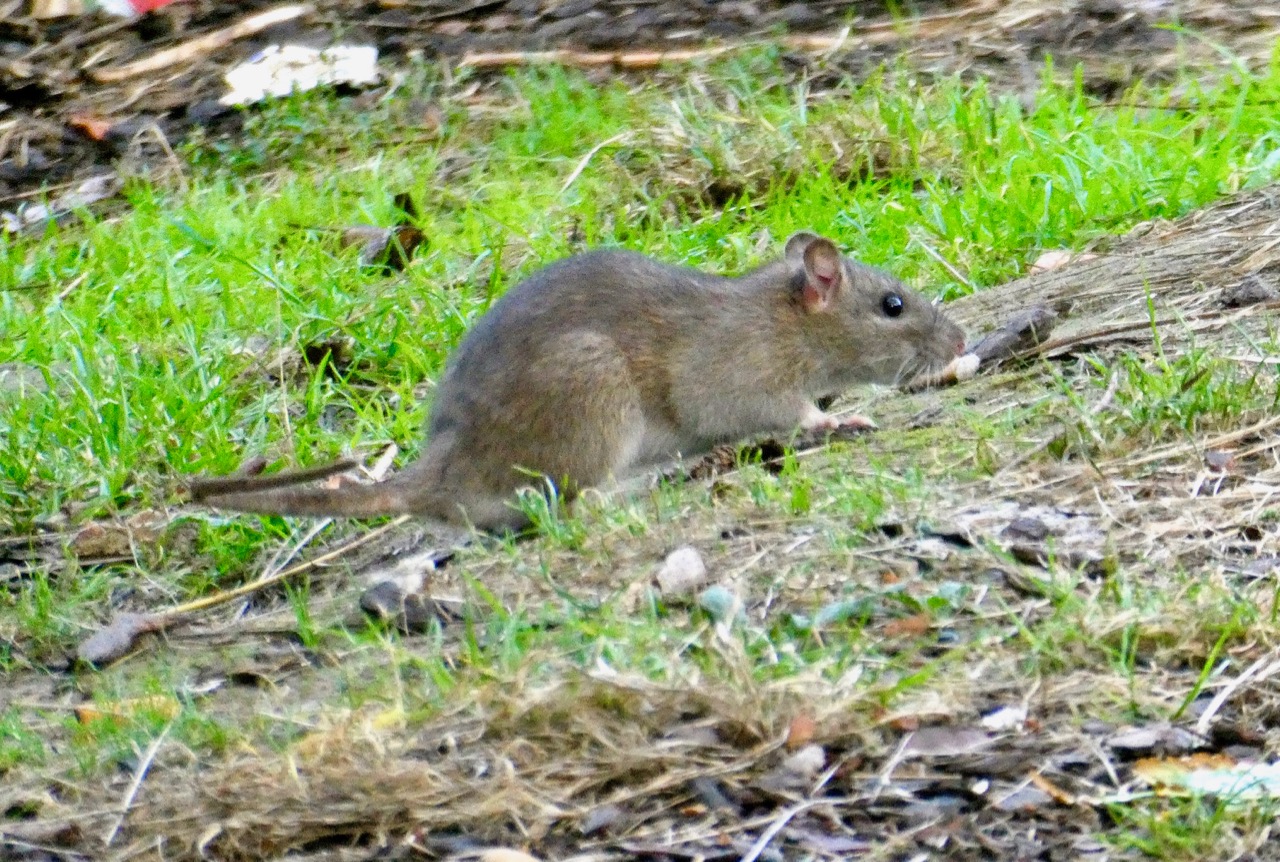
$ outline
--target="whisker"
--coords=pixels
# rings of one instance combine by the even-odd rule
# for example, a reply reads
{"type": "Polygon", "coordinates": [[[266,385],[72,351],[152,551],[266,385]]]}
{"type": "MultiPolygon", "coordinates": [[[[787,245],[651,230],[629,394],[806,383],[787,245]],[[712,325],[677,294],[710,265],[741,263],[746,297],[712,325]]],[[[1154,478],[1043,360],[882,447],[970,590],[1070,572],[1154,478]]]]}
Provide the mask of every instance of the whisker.
{"type": "Polygon", "coordinates": [[[916,364],[917,356],[914,355],[904,358],[899,365],[898,369],[893,378],[893,386],[898,386],[915,375],[915,371],[907,375],[907,369],[916,364]]]}

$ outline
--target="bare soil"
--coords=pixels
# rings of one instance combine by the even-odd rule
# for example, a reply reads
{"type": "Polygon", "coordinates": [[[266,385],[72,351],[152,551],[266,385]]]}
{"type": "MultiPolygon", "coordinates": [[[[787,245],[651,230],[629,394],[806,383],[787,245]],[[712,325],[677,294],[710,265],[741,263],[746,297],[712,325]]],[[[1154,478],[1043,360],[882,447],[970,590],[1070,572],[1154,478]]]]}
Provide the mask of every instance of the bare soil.
{"type": "Polygon", "coordinates": [[[416,57],[443,65],[494,69],[513,62],[537,62],[534,52],[557,49],[582,55],[600,76],[635,68],[637,54],[787,38],[797,70],[819,76],[862,75],[873,66],[895,56],[907,56],[923,74],[960,72],[1012,87],[1034,86],[1043,57],[1052,54],[1063,70],[1083,62],[1089,89],[1104,96],[1118,93],[1136,80],[1166,75],[1177,63],[1211,56],[1216,42],[1248,61],[1264,59],[1280,13],[1267,5],[1240,0],[1183,0],[1177,2],[1090,0],[1051,5],[1031,0],[925,1],[894,6],[910,16],[896,19],[879,0],[833,0],[816,4],[762,0],[549,0],[314,2],[309,13],[153,70],[128,73],[129,65],[201,39],[282,4],[182,0],[132,20],[92,14],[41,20],[10,14],[0,19],[0,207],[84,180],[124,158],[134,171],[167,154],[165,148],[145,147],[145,137],[158,133],[175,146],[197,125],[213,135],[236,134],[242,114],[218,104],[226,70],[273,42],[297,42],[321,47],[335,42],[376,44],[385,70],[416,57]],[[1183,24],[1208,38],[1179,45],[1170,24],[1183,24]],[[498,55],[523,52],[524,59],[498,55]]]}

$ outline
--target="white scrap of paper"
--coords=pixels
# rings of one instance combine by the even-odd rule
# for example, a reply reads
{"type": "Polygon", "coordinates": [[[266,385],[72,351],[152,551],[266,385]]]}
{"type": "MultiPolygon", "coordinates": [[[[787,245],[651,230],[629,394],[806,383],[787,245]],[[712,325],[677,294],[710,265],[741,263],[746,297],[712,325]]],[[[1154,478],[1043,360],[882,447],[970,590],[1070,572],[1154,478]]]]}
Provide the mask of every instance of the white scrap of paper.
{"type": "Polygon", "coordinates": [[[377,68],[377,47],[367,45],[337,45],[321,50],[305,46],[272,44],[241,64],[227,71],[225,78],[230,90],[219,100],[224,105],[241,105],[260,101],[269,97],[285,96],[295,91],[306,91],[325,84],[369,85],[377,82],[379,75],[377,68]]]}

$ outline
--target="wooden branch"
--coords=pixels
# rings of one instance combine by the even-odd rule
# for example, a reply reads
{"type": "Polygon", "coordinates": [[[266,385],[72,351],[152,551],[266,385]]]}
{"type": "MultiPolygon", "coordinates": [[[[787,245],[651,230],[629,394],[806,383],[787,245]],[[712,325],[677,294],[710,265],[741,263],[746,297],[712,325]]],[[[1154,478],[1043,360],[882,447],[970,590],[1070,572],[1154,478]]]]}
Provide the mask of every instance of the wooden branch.
{"type": "Polygon", "coordinates": [[[735,49],[737,45],[721,45],[704,48],[694,49],[677,49],[665,51],[609,51],[589,52],[561,49],[537,51],[466,52],[457,64],[461,67],[490,68],[532,65],[555,64],[585,68],[604,66],[612,66],[625,69],[650,69],[669,62],[682,62],[719,56],[735,49]]]}
{"type": "Polygon", "coordinates": [[[890,43],[904,38],[904,34],[918,38],[943,32],[947,24],[996,7],[989,3],[977,7],[920,18],[902,24],[898,22],[868,24],[853,32],[849,27],[836,34],[799,34],[784,37],[778,40],[748,40],[697,48],[657,50],[579,51],[568,49],[528,51],[466,52],[458,62],[459,67],[488,68],[545,64],[551,63],[584,68],[607,66],[624,69],[650,69],[669,63],[714,58],[734,51],[766,44],[779,44],[788,49],[821,53],[836,50],[846,45],[870,45],[890,43]]]}
{"type": "Polygon", "coordinates": [[[248,17],[224,28],[204,34],[174,47],[162,50],[136,61],[112,68],[88,71],[88,76],[98,83],[117,83],[145,74],[188,62],[224,47],[238,40],[255,34],[272,26],[310,14],[314,11],[314,5],[307,3],[276,7],[248,17]]]}

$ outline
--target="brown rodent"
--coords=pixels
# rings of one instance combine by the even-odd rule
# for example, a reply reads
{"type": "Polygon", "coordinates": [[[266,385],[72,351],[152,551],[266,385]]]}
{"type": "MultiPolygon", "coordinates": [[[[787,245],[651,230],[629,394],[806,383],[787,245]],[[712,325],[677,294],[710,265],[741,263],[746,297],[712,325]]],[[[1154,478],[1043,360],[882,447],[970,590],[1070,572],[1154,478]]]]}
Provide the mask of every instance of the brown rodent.
{"type": "Polygon", "coordinates": [[[264,513],[366,517],[408,513],[494,530],[526,527],[527,519],[512,503],[518,490],[548,477],[563,498],[634,470],[758,434],[872,424],[861,416],[838,421],[817,407],[814,400],[860,383],[896,383],[945,364],[963,351],[964,333],[927,300],[885,273],[844,258],[830,240],[803,231],[787,240],[784,257],[735,279],[664,264],[630,251],[594,251],[553,263],[515,286],[479,319],[453,354],[437,390],[424,451],[418,460],[381,483],[216,492],[193,489],[196,497],[223,508],[264,513]]]}

